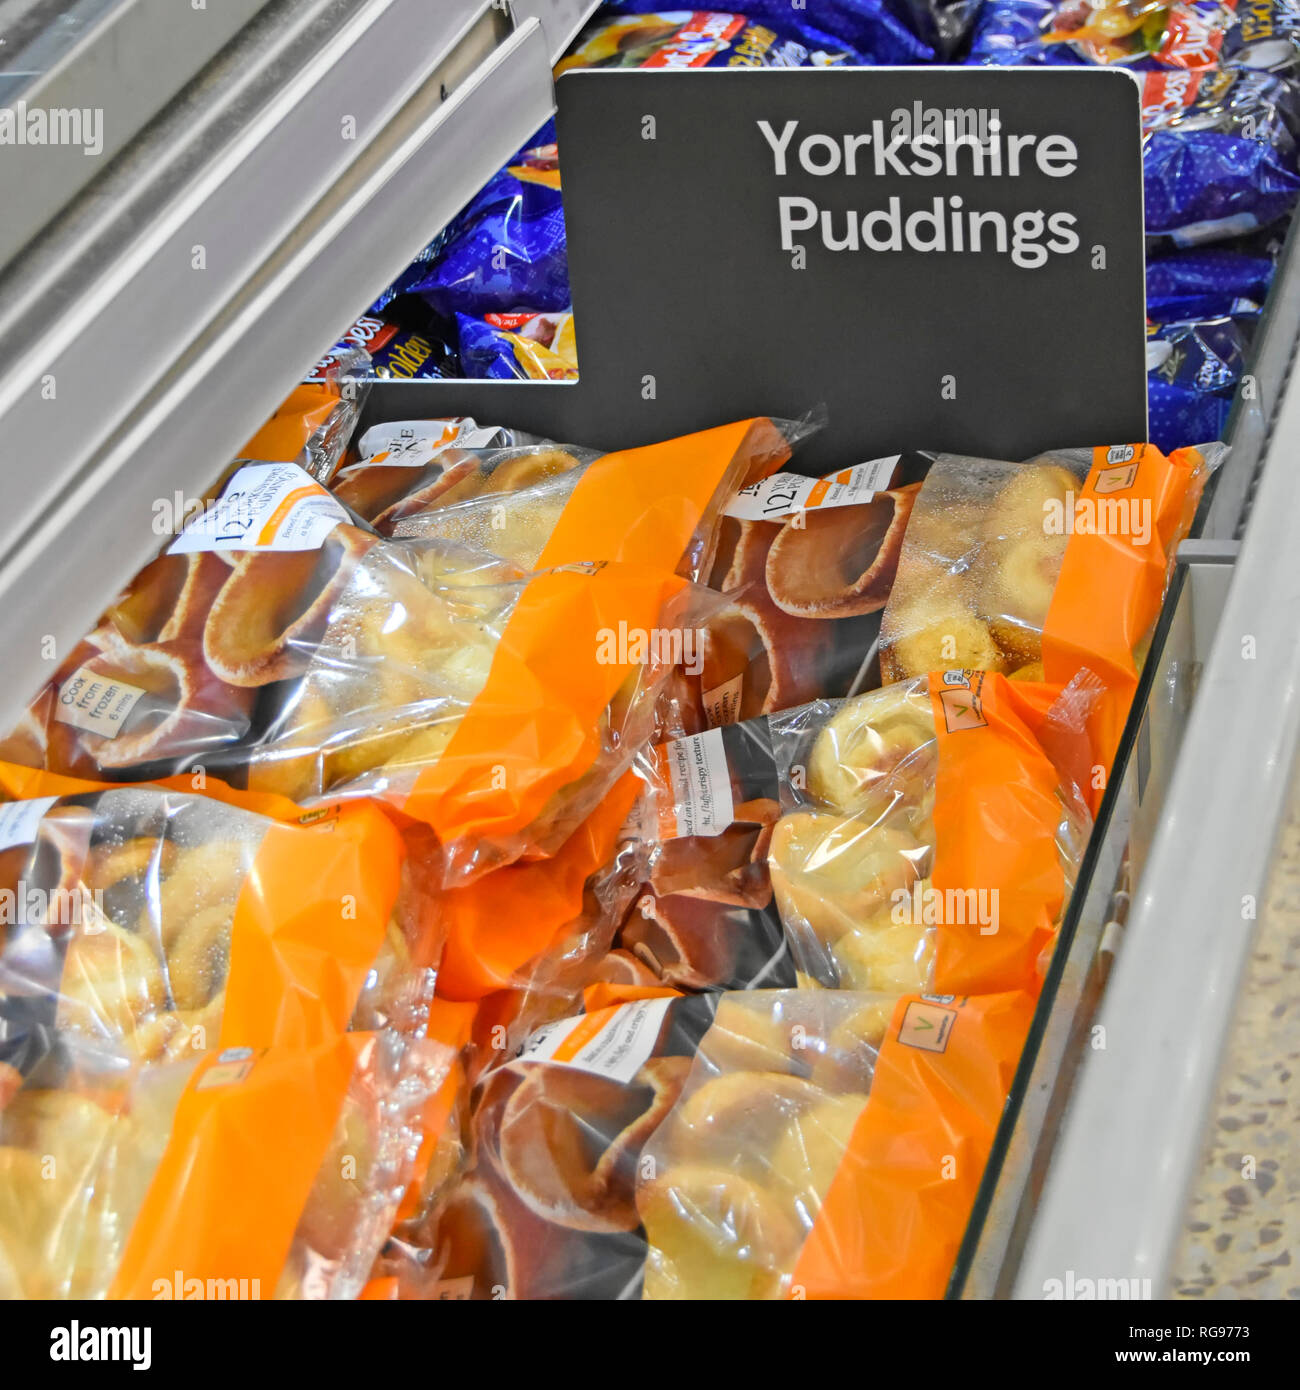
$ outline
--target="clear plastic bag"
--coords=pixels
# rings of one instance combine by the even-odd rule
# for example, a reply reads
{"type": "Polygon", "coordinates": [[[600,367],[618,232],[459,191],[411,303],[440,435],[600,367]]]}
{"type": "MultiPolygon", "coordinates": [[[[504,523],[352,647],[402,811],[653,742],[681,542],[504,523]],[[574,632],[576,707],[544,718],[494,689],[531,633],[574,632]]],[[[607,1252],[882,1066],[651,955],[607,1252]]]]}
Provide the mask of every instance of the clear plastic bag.
{"type": "Polygon", "coordinates": [[[388,1033],[350,1035],[310,1049],[234,1050],[142,1069],[94,1048],[53,1051],[0,1110],[0,1203],[0,1290],[6,1298],[354,1298],[390,1226],[418,1149],[420,1108],[441,1083],[449,1064],[448,1049],[388,1033]]]}
{"type": "Polygon", "coordinates": [[[616,1006],[548,1025],[528,1039],[519,1056],[488,1072],[475,1093],[473,1115],[474,1165],[446,1196],[428,1233],[430,1281],[424,1296],[484,1299],[622,1299],[639,1297],[645,1243],[634,1200],[642,1149],[678,1095],[696,1048],[714,1013],[712,1000],[663,997],[616,1006]]]}
{"type": "Polygon", "coordinates": [[[817,481],[780,473],[750,488],[733,501],[723,522],[710,585],[728,596],[730,602],[708,626],[699,694],[709,725],[717,726],[799,705],[815,698],[840,696],[879,684],[879,671],[874,659],[881,612],[890,593],[918,483],[900,484],[900,459],[881,459],[817,481]]]}
{"type": "Polygon", "coordinates": [[[793,965],[773,896],[767,864],[769,843],[779,812],[779,781],[767,718],[757,718],[660,743],[638,762],[637,770],[646,786],[641,832],[648,849],[645,881],[615,940],[615,948],[631,958],[646,973],[627,982],[665,985],[678,990],[780,988],[796,984],[793,965]]]}
{"type": "Polygon", "coordinates": [[[950,671],[895,684],[845,702],[820,702],[770,718],[786,810],[773,831],[768,862],[775,894],[797,964],[808,983],[832,988],[965,993],[1037,988],[1092,825],[1076,780],[1083,757],[1063,768],[1067,744],[1083,745],[1089,688],[1062,692],[979,672],[950,671]]]}
{"type": "Polygon", "coordinates": [[[636,1202],[650,1242],[644,1294],[646,1299],[774,1299],[786,1294],[800,1251],[811,1230],[867,1100],[880,1046],[896,1004],[896,997],[787,991],[723,997],[713,1026],[705,1036],[675,1108],[647,1146],[636,1202]]]}
{"type": "Polygon", "coordinates": [[[798,990],[724,995],[675,1105],[642,1151],[636,1201],[649,1244],[643,1297],[654,1300],[940,1298],[962,1236],[1034,1007],[1030,994],[1011,994],[965,999],[798,990]]]}
{"type": "MultiPolygon", "coordinates": [[[[207,761],[256,735],[259,687],[287,675],[285,644],[307,632],[365,544],[365,533],[347,524],[312,549],[240,553],[227,543],[182,550],[177,540],[133,577],[34,698],[16,728],[0,741],[0,758],[75,776],[140,782],[207,761]],[[264,587],[262,605],[248,603],[249,590],[264,587]]],[[[344,354],[324,382],[301,385],[245,447],[245,456],[266,461],[253,470],[265,476],[276,463],[285,501],[306,512],[328,495],[316,481],[334,472],[356,420],[361,396],[347,373],[356,368],[357,353],[344,354]]],[[[217,537],[214,514],[238,523],[246,514],[231,498],[249,471],[237,463],[201,496],[160,498],[153,505],[154,534],[178,537],[197,523],[217,537]]],[[[293,517],[266,513],[270,528],[293,517]]],[[[359,521],[336,504],[339,521],[359,521]]]]}
{"type": "MultiPolygon", "coordinates": [[[[207,577],[185,610],[188,637],[218,695],[175,683],[155,693],[102,673],[85,689],[88,712],[75,729],[95,772],[114,754],[138,778],[147,752],[151,775],[199,763],[234,781],[306,802],[339,796],[382,796],[438,832],[447,884],[461,883],[520,858],[553,855],[601,801],[649,736],[659,685],[689,655],[705,594],[694,595],[679,574],[699,574],[711,557],[724,497],[789,456],[789,433],[760,418],[549,474],[534,448],[495,459],[491,477],[509,469],[524,486],[485,506],[433,507],[431,520],[450,515],[462,540],[491,541],[496,506],[519,523],[513,538],[543,567],[538,573],[457,540],[380,538],[294,464],[247,464],[143,575],[129,613],[161,615],[186,572],[207,577]],[[141,728],[155,737],[148,750],[129,747],[141,728]],[[556,512],[552,490],[578,479],[556,512]],[[227,699],[238,702],[242,721],[220,716],[227,699]],[[204,736],[188,737],[190,713],[204,736]],[[164,741],[171,761],[157,768],[164,741]]],[[[5,749],[14,758],[45,766],[63,764],[24,727],[5,749]]],[[[44,693],[47,705],[64,699],[61,685],[44,693]]]]}
{"type": "Polygon", "coordinates": [[[400,836],[382,813],[366,804],[337,807],[303,825],[294,806],[283,807],[279,819],[226,799],[153,786],[102,788],[0,764],[0,902],[0,1040],[11,1042],[34,1029],[50,1027],[149,1063],[173,1060],[224,1046],[308,1045],[336,1036],[354,1021],[372,1027],[388,1021],[414,1031],[422,1026],[432,992],[437,954],[425,894],[405,863],[400,836]]]}
{"type": "Polygon", "coordinates": [[[394,429],[413,442],[403,450],[385,449],[343,472],[336,493],[387,536],[465,544],[508,560],[526,571],[576,563],[615,561],[652,563],[700,583],[712,565],[723,508],[740,488],[764,478],[788,458],[793,447],[818,427],[813,417],[797,422],[756,419],[638,449],[608,454],[518,435],[513,431],[450,420],[408,422],[367,432],[373,444],[385,441],[394,429]]]}
{"type": "Polygon", "coordinates": [[[1087,668],[1105,687],[1090,722],[1096,763],[1108,774],[1137,683],[1140,662],[1172,571],[1175,547],[1191,526],[1205,478],[1224,456],[1221,444],[1177,450],[1167,457],[1150,444],[1051,452],[1022,465],[944,454],[933,464],[912,510],[895,583],[884,613],[881,634],[881,671],[887,683],[956,666],[1000,672],[1016,679],[1067,685],[1087,668]]]}
{"type": "Polygon", "coordinates": [[[448,420],[409,423],[367,432],[370,447],[388,440],[388,432],[399,429],[410,432],[343,471],[333,489],[338,497],[372,523],[382,535],[406,539],[434,539],[472,546],[531,570],[537,568],[541,553],[585,466],[601,456],[597,451],[571,448],[525,438],[517,440],[514,431],[448,420]]]}
{"type": "Polygon", "coordinates": [[[1042,679],[1042,634],[1069,539],[1064,526],[1048,530],[1048,520],[1082,489],[1089,463],[1088,451],[1073,451],[1023,465],[942,454],[933,465],[914,504],[893,593],[885,610],[881,636],[881,670],[889,683],[951,666],[997,671],[1023,679],[1042,679]]]}

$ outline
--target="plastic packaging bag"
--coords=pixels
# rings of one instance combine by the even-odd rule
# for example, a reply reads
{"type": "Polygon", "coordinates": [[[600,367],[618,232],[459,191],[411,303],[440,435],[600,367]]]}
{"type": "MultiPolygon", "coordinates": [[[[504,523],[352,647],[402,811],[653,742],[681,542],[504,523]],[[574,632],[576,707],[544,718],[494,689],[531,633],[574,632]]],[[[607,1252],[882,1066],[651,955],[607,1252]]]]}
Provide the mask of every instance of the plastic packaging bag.
{"type": "Polygon", "coordinates": [[[1149,235],[1168,235],[1176,246],[1192,246],[1265,226],[1285,213],[1294,202],[1300,183],[1296,173],[1297,139],[1300,134],[1300,102],[1291,84],[1275,74],[1235,66],[1189,71],[1168,70],[1148,72],[1143,79],[1143,151],[1146,225],[1149,235]]]}
{"type": "MultiPolygon", "coordinates": [[[[441,746],[446,720],[433,729],[432,762],[408,710],[393,720],[394,736],[403,739],[402,763],[421,766],[399,803],[405,812],[434,826],[447,852],[449,885],[512,861],[523,852],[553,854],[629,766],[632,755],[650,736],[657,685],[684,656],[698,626],[693,608],[708,595],[692,593],[671,571],[699,572],[710,562],[721,499],[750,477],[777,466],[789,445],[769,421],[746,422],[650,448],[602,457],[584,470],[538,556],[541,572],[506,597],[510,606],[498,639],[490,614],[476,617],[490,666],[467,711],[455,705],[451,738],[441,746]],[[595,567],[575,564],[584,554],[608,561],[595,567]]],[[[411,621],[411,607],[393,615],[380,598],[370,629],[382,633],[386,643],[411,621]]],[[[467,603],[511,587],[456,584],[450,599],[467,603]]],[[[306,732],[298,742],[303,754],[331,745],[306,732]]],[[[421,661],[437,650],[423,635],[413,649],[421,661]]],[[[318,663],[323,678],[335,677],[342,661],[318,663]]],[[[429,540],[422,555],[444,554],[429,540]]],[[[365,592],[392,595],[388,583],[365,592]]],[[[404,542],[402,552],[416,554],[417,542],[404,542]]],[[[358,704],[351,695],[346,702],[349,719],[358,704]]],[[[375,793],[380,785],[370,776],[364,789],[375,793]]]]}
{"type": "Polygon", "coordinates": [[[714,1005],[710,998],[675,999],[671,995],[611,1006],[550,1024],[530,1037],[519,1056],[491,1070],[475,1092],[472,1127],[476,1163],[452,1188],[429,1235],[433,1254],[426,1262],[434,1281],[426,1296],[483,1299],[614,1299],[638,1297],[646,1247],[636,1208],[635,1191],[642,1148],[677,1096],[700,1038],[712,1020],[714,1005]]]}
{"type": "Polygon", "coordinates": [[[378,809],[359,802],[308,816],[274,799],[247,797],[203,780],[205,796],[190,793],[191,779],[177,777],[171,786],[107,787],[0,763],[0,1037],[12,1040],[35,1028],[55,1028],[152,1063],[226,1046],[312,1045],[344,1031],[355,1018],[372,1027],[385,1018],[413,1030],[422,1027],[432,991],[437,949],[426,901],[412,880],[398,832],[378,809]]]}
{"type": "Polygon", "coordinates": [[[1033,1011],[1031,994],[1007,994],[961,999],[800,990],[725,995],[673,1109],[643,1150],[636,1202],[649,1242],[643,1295],[649,1300],[941,1298],[965,1228],[1033,1011]]]}
{"type": "Polygon", "coordinates": [[[1054,22],[1057,6],[1056,0],[984,0],[975,19],[967,62],[974,64],[1006,66],[1043,64],[1080,65],[1087,61],[1070,46],[1062,44],[1045,45],[1042,41],[1043,31],[1054,22]]]}
{"type": "Polygon", "coordinates": [[[1300,16],[1291,0],[1265,0],[1239,10],[1234,7],[1235,24],[1230,27],[1224,40],[1222,55],[1225,63],[1240,64],[1255,70],[1292,71],[1300,57],[1300,16]]]}
{"type": "Polygon", "coordinates": [[[389,1033],[353,1033],[313,1048],[233,1049],[140,1070],[95,1049],[52,1054],[0,1110],[0,1292],[9,1297],[195,1299],[355,1297],[388,1231],[415,1159],[420,1109],[441,1083],[451,1060],[446,1047],[389,1033]]]}
{"type": "Polygon", "coordinates": [[[154,534],[177,538],[123,588],[92,630],[61,663],[10,734],[0,741],[0,758],[80,777],[141,781],[205,762],[255,734],[257,688],[288,673],[287,645],[318,624],[331,595],[368,542],[350,523],[358,521],[315,480],[333,473],[355,420],[356,402],[342,395],[333,376],[328,383],[298,386],[276,416],[244,447],[269,461],[234,467],[202,498],[167,497],[154,504],[154,534]],[[249,611],[249,593],[261,584],[282,608],[284,624],[275,632],[277,613],[249,611]],[[238,554],[235,541],[242,535],[256,536],[273,554],[238,554]]]}
{"type": "Polygon", "coordinates": [[[442,419],[391,422],[370,427],[357,442],[357,458],[342,468],[330,486],[338,498],[383,534],[388,534],[405,513],[431,506],[442,493],[464,482],[469,494],[485,485],[488,473],[479,466],[500,450],[521,450],[545,442],[523,432],[499,426],[481,426],[468,416],[442,419]]]}
{"type": "Polygon", "coordinates": [[[1148,431],[1155,446],[1169,451],[1186,445],[1189,440],[1223,437],[1226,431],[1233,403],[1230,396],[1207,392],[1166,382],[1155,373],[1148,375],[1148,431]]]}
{"type": "Polygon", "coordinates": [[[465,376],[472,379],[524,379],[562,381],[578,379],[577,351],[572,312],[544,313],[522,310],[517,312],[488,314],[480,318],[458,315],[457,322],[460,357],[465,376]]]}
{"type": "Polygon", "coordinates": [[[417,294],[444,317],[514,312],[524,305],[537,312],[559,312],[571,305],[564,220],[553,125],[548,123],[477,195],[449,228],[445,243],[419,276],[402,277],[404,292],[417,294]]]}
{"type": "Polygon", "coordinates": [[[842,703],[823,701],[769,719],[787,809],[772,833],[768,859],[773,889],[797,964],[810,984],[885,992],[986,993],[1036,988],[1043,976],[1092,824],[1081,791],[1089,760],[1084,725],[1091,691],[1084,679],[1069,690],[1006,680],[992,673],[955,670],[901,682],[842,703]]]}
{"type": "Polygon", "coordinates": [[[626,774],[550,858],[503,866],[465,887],[449,889],[438,898],[437,911],[445,947],[438,987],[442,998],[473,1001],[503,990],[519,996],[510,1011],[512,1036],[540,1021],[538,1009],[570,1008],[587,979],[580,966],[607,947],[642,875],[642,844],[630,830],[637,823],[632,814],[638,793],[636,777],[626,774]]]}
{"type": "Polygon", "coordinates": [[[1167,235],[1176,246],[1188,247],[1245,233],[1268,225],[1292,210],[1300,193],[1300,175],[1296,169],[1294,150],[1283,155],[1264,139],[1248,139],[1219,131],[1173,128],[1153,130],[1144,140],[1143,153],[1145,225],[1149,236],[1167,235]]]}
{"type": "Polygon", "coordinates": [[[296,462],[318,481],[329,481],[348,444],[365,401],[369,358],[362,347],[354,343],[342,343],[316,367],[311,379],[293,390],[269,421],[244,446],[237,457],[275,462],[296,462]]]}
{"type": "Polygon", "coordinates": [[[193,762],[201,762],[247,737],[253,725],[254,693],[221,677],[209,662],[203,638],[208,615],[231,571],[216,555],[163,555],[142,569],[117,597],[93,631],[73,648],[29,705],[19,723],[0,743],[0,757],[76,776],[132,781],[165,774],[193,762]]]}
{"type": "Polygon", "coordinates": [[[728,505],[710,583],[730,601],[708,625],[699,696],[707,723],[713,727],[879,683],[874,657],[882,609],[889,594],[918,484],[902,484],[903,462],[896,456],[863,464],[819,480],[781,472],[742,490],[728,505]]]}
{"type": "MultiPolygon", "coordinates": [[[[1170,253],[1148,259],[1146,270],[1147,319],[1159,323],[1184,322],[1230,316],[1242,316],[1257,312],[1269,293],[1275,271],[1274,257],[1216,247],[1170,253]]],[[[1196,439],[1218,438],[1217,431],[1195,435],[1196,439]]]]}
{"type": "Polygon", "coordinates": [[[429,1290],[433,1248],[427,1232],[442,1200],[469,1160],[469,1081],[466,1063],[478,1005],[435,1000],[430,1010],[426,1037],[447,1048],[452,1059],[445,1077],[421,1109],[418,1122],[419,1141],[408,1185],[396,1212],[392,1231],[380,1252],[361,1296],[368,1299],[425,1297],[429,1290]]]}
{"type": "Polygon", "coordinates": [[[1147,350],[1148,370],[1167,382],[1205,392],[1229,391],[1241,378],[1247,358],[1249,342],[1246,332],[1233,318],[1226,316],[1205,321],[1149,325],[1147,350]]]}
{"type": "Polygon", "coordinates": [[[380,533],[407,540],[436,540],[470,546],[511,561],[524,570],[603,561],[654,564],[700,583],[712,567],[723,510],[738,490],[769,475],[790,457],[791,449],[816,428],[816,422],[756,419],[642,448],[609,453],[525,437],[466,421],[405,422],[389,427],[414,441],[398,456],[384,450],[345,472],[337,495],[371,517],[380,533]],[[395,465],[408,464],[404,491],[395,465]]]}
{"type": "MultiPolygon", "coordinates": [[[[340,498],[370,517],[380,534],[402,540],[438,540],[471,547],[509,561],[523,571],[537,570],[544,550],[587,465],[603,457],[598,451],[527,439],[516,444],[510,432],[464,422],[447,443],[434,444],[432,433],[452,430],[452,422],[409,422],[414,434],[400,454],[388,448],[343,471],[335,490],[340,498]]],[[[585,559],[603,558],[595,552],[585,559]]]]}
{"type": "MultiPolygon", "coordinates": [[[[334,368],[340,354],[350,346],[363,350],[367,357],[365,376],[383,379],[438,379],[461,376],[460,363],[451,341],[454,336],[451,324],[432,314],[426,305],[417,300],[423,310],[412,323],[405,321],[397,304],[379,314],[369,313],[358,318],[342,337],[335,351],[319,361],[307,378],[308,382],[317,380],[334,368]]],[[[318,475],[327,481],[329,475],[318,475]]]]}
{"type": "Polygon", "coordinates": [[[555,69],[556,77],[574,68],[629,67],[676,70],[703,67],[789,67],[869,64],[872,59],[813,25],[787,5],[766,5],[761,1],[746,5],[744,13],[658,8],[652,3],[619,3],[610,8],[629,13],[626,18],[613,14],[600,15],[581,35],[555,69]]]}
{"type": "Polygon", "coordinates": [[[913,508],[894,586],[881,623],[881,669],[887,682],[957,665],[1065,686],[1087,667],[1107,690],[1092,715],[1096,761],[1109,771],[1137,683],[1140,651],[1158,615],[1178,542],[1191,526],[1206,474],[1222,455],[1222,446],[1179,450],[1167,457],[1151,444],[1051,452],[1023,465],[944,454],[933,465],[913,508]]]}
{"type": "Polygon", "coordinates": [[[1225,36],[1236,21],[1232,8],[1211,0],[1181,0],[1173,5],[1164,0],[993,0],[988,0],[976,24],[970,60],[985,63],[1065,62],[1132,65],[1142,68],[1195,69],[1213,66],[1223,46],[1225,36]]]}
{"type": "Polygon", "coordinates": [[[241,754],[250,788],[276,791],[307,803],[323,798],[378,796],[437,831],[448,887],[523,857],[554,854],[614,783],[651,732],[657,690],[679,656],[677,649],[617,650],[620,623],[640,632],[695,633],[700,622],[692,611],[700,592],[676,577],[638,565],[570,566],[525,578],[499,577],[476,566],[475,553],[426,544],[384,542],[373,548],[337,605],[277,719],[257,746],[241,754]],[[556,644],[560,632],[574,647],[556,644]]]}
{"type": "MultiPolygon", "coordinates": [[[[649,736],[658,684],[688,652],[706,591],[695,592],[673,572],[699,573],[710,561],[723,497],[788,457],[788,440],[764,419],[596,459],[576,477],[567,501],[549,507],[546,481],[465,511],[436,508],[429,523],[492,544],[498,502],[510,541],[540,572],[444,540],[382,540],[294,464],[246,464],[116,606],[144,627],[144,614],[166,613],[179,574],[205,576],[205,587],[185,604],[186,637],[211,677],[242,700],[243,724],[219,720],[219,701],[180,683],[155,690],[98,675],[46,689],[43,710],[70,692],[88,707],[75,736],[96,767],[114,752],[140,776],[142,751],[127,745],[138,728],[178,756],[165,769],[197,763],[298,801],[376,794],[438,831],[450,883],[529,854],[552,854],[602,798],[649,736]],[[221,740],[181,739],[187,722],[220,728],[221,740]]],[[[59,758],[25,727],[4,748],[10,757],[59,767],[59,758]]],[[[535,476],[539,451],[526,449],[491,467],[535,476]]]]}
{"type": "Polygon", "coordinates": [[[793,965],[776,908],[767,863],[769,842],[779,813],[779,778],[766,717],[762,717],[661,743],[639,762],[638,771],[647,785],[644,836],[649,847],[645,882],[614,943],[649,972],[647,982],[680,990],[780,988],[796,984],[793,965]]]}
{"type": "Polygon", "coordinates": [[[1248,360],[1250,338],[1260,309],[1250,300],[1237,300],[1232,303],[1233,313],[1197,321],[1149,322],[1147,343],[1149,436],[1156,447],[1171,452],[1193,441],[1224,436],[1236,389],[1248,360]]]}

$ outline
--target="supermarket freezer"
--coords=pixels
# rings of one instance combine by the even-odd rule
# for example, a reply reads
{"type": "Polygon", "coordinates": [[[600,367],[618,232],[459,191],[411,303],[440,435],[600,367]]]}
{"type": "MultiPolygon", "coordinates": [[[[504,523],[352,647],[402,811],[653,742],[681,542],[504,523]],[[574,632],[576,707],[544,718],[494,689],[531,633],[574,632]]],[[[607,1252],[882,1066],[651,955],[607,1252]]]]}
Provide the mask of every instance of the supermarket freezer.
{"type": "MultiPolygon", "coordinates": [[[[194,55],[203,70],[158,112],[137,111],[114,161],[66,187],[66,204],[51,221],[36,207],[4,225],[12,250],[0,280],[0,596],[8,668],[6,724],[44,677],[43,639],[69,644],[92,624],[103,598],[150,556],[151,536],[136,524],[155,496],[201,492],[337,334],[544,119],[553,105],[548,67],[593,5],[529,0],[512,16],[498,4],[453,0],[436,8],[401,0],[320,0],[266,5],[235,37],[194,55]],[[96,536],[94,568],[48,561],[80,534],[96,536]],[[223,255],[197,268],[198,249],[221,244],[223,255]]],[[[1297,501],[1287,452],[1300,427],[1300,390],[1287,387],[1300,318],[1300,274],[1289,246],[1255,355],[1255,399],[1240,403],[1232,428],[1233,454],[1206,503],[1198,538],[1185,544],[1131,720],[949,1293],[1035,1297],[1064,1269],[1166,1281],[1249,931],[1216,931],[1233,900],[1261,890],[1296,741],[1295,578],[1274,572],[1297,501]],[[1256,660],[1241,661],[1242,634],[1255,638],[1256,660]],[[1136,1052],[1131,1020],[1144,1020],[1136,1052]]],[[[407,414],[396,391],[373,393],[368,419],[407,414]]]]}

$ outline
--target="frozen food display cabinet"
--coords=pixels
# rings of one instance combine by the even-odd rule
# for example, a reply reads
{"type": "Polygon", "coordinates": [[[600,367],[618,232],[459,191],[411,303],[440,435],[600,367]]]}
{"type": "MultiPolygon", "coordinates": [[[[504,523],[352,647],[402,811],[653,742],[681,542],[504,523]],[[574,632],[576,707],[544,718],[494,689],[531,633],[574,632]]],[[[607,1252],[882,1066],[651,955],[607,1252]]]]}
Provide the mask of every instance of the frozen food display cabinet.
{"type": "MultiPolygon", "coordinates": [[[[7,202],[0,228],[0,635],[9,658],[1,718],[9,724],[46,674],[41,639],[70,643],[92,624],[107,596],[150,556],[150,500],[203,489],[341,331],[551,112],[550,65],[593,9],[585,0],[439,0],[285,0],[217,6],[191,22],[155,0],[89,0],[80,6],[16,0],[0,9],[11,43],[0,78],[2,100],[104,108],[99,152],[65,151],[31,178],[32,149],[0,150],[5,186],[33,190],[7,202]]],[[[1239,402],[1231,429],[1232,455],[1205,501],[1196,538],[1185,543],[1116,768],[951,1285],[951,1296],[1039,1298],[1063,1274],[1149,1280],[1157,1297],[1175,1281],[1208,1120],[1261,904],[1292,785],[1300,710],[1300,578],[1288,564],[1300,487],[1290,452],[1300,433],[1300,387],[1288,384],[1300,315],[1300,270],[1289,245],[1255,350],[1250,398],[1239,402]]]]}

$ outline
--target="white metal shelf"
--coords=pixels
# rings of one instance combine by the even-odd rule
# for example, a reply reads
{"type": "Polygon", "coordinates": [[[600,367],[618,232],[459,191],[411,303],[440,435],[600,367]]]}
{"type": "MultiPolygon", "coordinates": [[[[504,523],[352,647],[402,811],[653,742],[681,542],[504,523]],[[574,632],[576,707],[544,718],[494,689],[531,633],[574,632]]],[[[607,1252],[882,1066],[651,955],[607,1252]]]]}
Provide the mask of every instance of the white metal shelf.
{"type": "Polygon", "coordinates": [[[484,0],[287,0],[266,8],[171,107],[0,278],[0,641],[8,659],[0,722],[5,727],[48,673],[42,639],[64,652],[158,543],[150,524],[154,499],[204,488],[335,338],[554,109],[549,50],[535,19],[513,29],[508,12],[484,0]]]}
{"type": "Polygon", "coordinates": [[[1295,317],[1300,291],[1295,245],[1280,269],[1272,309],[1271,337],[1260,355],[1281,394],[1277,412],[1237,421],[1243,448],[1265,447],[1261,465],[1226,478],[1210,515],[1214,535],[1232,535],[1236,513],[1254,486],[1248,523],[1199,680],[1183,742],[1096,1024],[1105,1045],[1086,1049],[1015,1284],[1017,1298],[1041,1299],[1049,1281],[1079,1278],[1140,1281],[1126,1286],[1163,1298],[1181,1235],[1188,1190],[1201,1162],[1204,1131],[1268,875],[1300,737],[1300,567],[1294,560],[1293,530],[1300,507],[1300,475],[1293,464],[1300,445],[1300,380],[1285,377],[1295,345],[1295,317]]]}
{"type": "Polygon", "coordinates": [[[261,9],[267,0],[228,0],[199,9],[171,0],[79,0],[75,4],[41,0],[17,13],[0,8],[0,103],[18,110],[74,110],[98,113],[93,154],[84,144],[0,145],[0,184],[8,193],[0,223],[0,265],[7,261],[118,155],[139,133],[261,9]]]}
{"type": "Polygon", "coordinates": [[[546,35],[552,63],[558,62],[587,21],[600,8],[601,0],[512,0],[515,15],[520,24],[533,17],[539,20],[546,35]]]}

